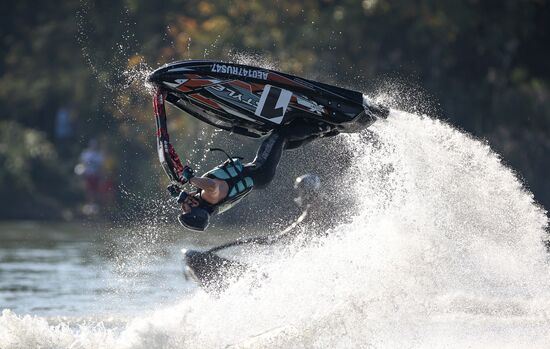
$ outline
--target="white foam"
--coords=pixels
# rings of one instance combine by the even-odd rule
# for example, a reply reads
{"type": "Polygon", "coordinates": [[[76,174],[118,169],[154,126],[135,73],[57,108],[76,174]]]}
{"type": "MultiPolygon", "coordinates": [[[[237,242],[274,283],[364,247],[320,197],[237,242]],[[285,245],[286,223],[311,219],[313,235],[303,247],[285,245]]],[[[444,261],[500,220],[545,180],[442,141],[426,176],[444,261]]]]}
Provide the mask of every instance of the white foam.
{"type": "Polygon", "coordinates": [[[341,183],[361,205],[361,213],[348,224],[337,226],[323,243],[300,249],[292,255],[267,263],[258,263],[256,276],[246,276],[218,298],[213,298],[199,291],[190,299],[121,324],[107,326],[100,323],[76,326],[68,324],[52,326],[44,319],[4,312],[0,318],[0,347],[4,349],[42,346],[60,348],[208,348],[232,347],[253,348],[323,347],[346,348],[366,347],[461,348],[546,348],[550,346],[548,331],[550,284],[546,252],[541,242],[548,222],[545,211],[533,202],[533,197],[487,145],[460,132],[443,122],[393,110],[389,119],[373,125],[374,137],[347,135],[346,143],[354,156],[354,166],[341,183]]]}

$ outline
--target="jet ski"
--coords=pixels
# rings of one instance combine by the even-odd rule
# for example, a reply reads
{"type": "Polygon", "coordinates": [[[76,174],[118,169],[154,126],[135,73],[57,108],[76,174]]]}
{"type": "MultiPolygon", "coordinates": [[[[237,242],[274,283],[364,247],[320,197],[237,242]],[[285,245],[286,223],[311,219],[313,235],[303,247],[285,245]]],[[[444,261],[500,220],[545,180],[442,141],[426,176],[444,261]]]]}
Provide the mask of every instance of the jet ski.
{"type": "Polygon", "coordinates": [[[282,126],[298,119],[305,120],[314,124],[322,124],[331,126],[341,132],[356,132],[369,126],[379,118],[386,118],[389,112],[388,108],[374,102],[362,93],[263,68],[239,64],[207,60],[190,60],[169,63],[152,72],[147,80],[162,91],[167,102],[202,121],[220,129],[250,137],[259,138],[282,126]]]}
{"type": "MultiPolygon", "coordinates": [[[[327,133],[318,136],[333,135],[342,132],[358,132],[368,127],[379,118],[386,118],[389,113],[389,109],[373,101],[359,92],[345,89],[264,68],[207,60],[189,60],[171,63],[158,68],[149,75],[148,81],[156,87],[153,101],[157,130],[157,145],[159,160],[175,188],[185,185],[183,178],[184,165],[170,142],[167,126],[166,102],[204,122],[220,129],[249,137],[260,138],[285,125],[292,126],[292,122],[298,120],[302,123],[310,123],[327,133]]],[[[168,189],[172,193],[178,191],[168,189]]]]}

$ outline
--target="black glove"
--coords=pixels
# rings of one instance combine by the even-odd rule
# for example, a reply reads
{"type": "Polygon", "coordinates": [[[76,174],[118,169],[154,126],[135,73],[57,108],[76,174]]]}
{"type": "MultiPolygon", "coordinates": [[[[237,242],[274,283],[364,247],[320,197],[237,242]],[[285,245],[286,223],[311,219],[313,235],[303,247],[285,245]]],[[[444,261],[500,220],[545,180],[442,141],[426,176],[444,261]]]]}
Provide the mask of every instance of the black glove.
{"type": "Polygon", "coordinates": [[[176,184],[172,184],[167,187],[167,190],[172,197],[177,198],[180,194],[181,190],[176,184]]]}
{"type": "Polygon", "coordinates": [[[337,128],[333,128],[332,130],[322,135],[324,136],[321,137],[330,137],[335,136],[339,134],[340,134],[340,132],[337,128]]]}
{"type": "Polygon", "coordinates": [[[190,167],[186,165],[187,166],[184,166],[182,173],[182,183],[185,184],[192,178],[195,176],[194,170],[190,167]]]}
{"type": "Polygon", "coordinates": [[[177,202],[180,204],[182,204],[189,195],[187,192],[183,191],[181,191],[177,197],[177,202]]]}

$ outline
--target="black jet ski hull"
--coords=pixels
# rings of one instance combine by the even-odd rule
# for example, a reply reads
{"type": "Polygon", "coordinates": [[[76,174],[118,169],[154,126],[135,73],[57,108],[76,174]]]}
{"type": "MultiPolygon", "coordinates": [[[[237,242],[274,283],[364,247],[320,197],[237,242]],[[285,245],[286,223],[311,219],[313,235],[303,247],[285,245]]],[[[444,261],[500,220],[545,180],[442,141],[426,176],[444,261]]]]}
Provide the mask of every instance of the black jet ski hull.
{"type": "Polygon", "coordinates": [[[371,102],[361,93],[262,68],[223,62],[200,60],[172,62],[156,70],[149,76],[149,80],[166,93],[166,101],[197,118],[218,128],[251,137],[260,137],[294,120],[299,119],[318,124],[328,124],[342,132],[354,132],[367,127],[378,118],[385,118],[389,112],[387,108],[371,102]]]}

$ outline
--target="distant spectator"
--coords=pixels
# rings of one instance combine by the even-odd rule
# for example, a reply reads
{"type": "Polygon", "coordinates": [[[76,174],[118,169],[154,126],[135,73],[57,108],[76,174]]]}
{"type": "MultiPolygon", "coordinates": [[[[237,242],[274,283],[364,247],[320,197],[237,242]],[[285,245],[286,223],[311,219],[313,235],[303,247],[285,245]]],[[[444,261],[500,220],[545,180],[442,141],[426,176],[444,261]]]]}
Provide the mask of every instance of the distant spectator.
{"type": "Polygon", "coordinates": [[[85,181],[85,186],[87,205],[89,205],[86,210],[90,213],[96,213],[98,209],[97,204],[99,203],[101,192],[101,186],[103,174],[103,167],[105,158],[102,152],[100,151],[98,141],[95,139],[91,139],[88,146],[81,154],[80,157],[80,162],[75,169],[75,174],[82,175],[85,181]]]}

